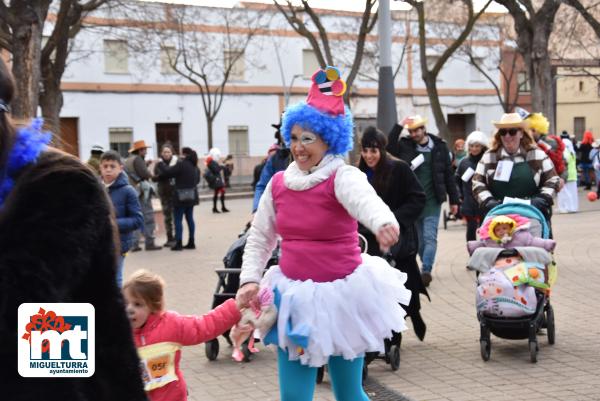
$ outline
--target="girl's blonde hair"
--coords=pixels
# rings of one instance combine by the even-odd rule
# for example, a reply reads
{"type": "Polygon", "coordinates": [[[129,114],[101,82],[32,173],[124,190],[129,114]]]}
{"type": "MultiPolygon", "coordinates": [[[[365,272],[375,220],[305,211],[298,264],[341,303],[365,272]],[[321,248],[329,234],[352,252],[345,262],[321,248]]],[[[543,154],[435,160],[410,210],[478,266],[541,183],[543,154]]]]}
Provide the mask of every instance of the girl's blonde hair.
{"type": "MultiPolygon", "coordinates": [[[[525,151],[529,151],[533,149],[537,148],[535,141],[532,136],[530,132],[526,128],[514,127],[523,131],[523,135],[520,142],[520,145],[525,151]]],[[[491,152],[497,152],[503,146],[501,140],[500,133],[501,129],[496,129],[492,141],[490,149],[491,152]]]]}
{"type": "Polygon", "coordinates": [[[161,276],[155,274],[143,269],[140,269],[133,273],[123,286],[123,291],[129,291],[132,296],[142,299],[148,304],[152,312],[162,311],[164,308],[164,291],[165,283],[161,276]]]}

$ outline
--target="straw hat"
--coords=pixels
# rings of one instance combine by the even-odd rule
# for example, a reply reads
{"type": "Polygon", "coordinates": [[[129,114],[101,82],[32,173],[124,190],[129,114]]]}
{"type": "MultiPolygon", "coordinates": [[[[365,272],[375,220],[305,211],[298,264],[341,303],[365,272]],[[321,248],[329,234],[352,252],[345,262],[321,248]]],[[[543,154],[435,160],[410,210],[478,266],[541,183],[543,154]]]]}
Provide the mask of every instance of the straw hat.
{"type": "Polygon", "coordinates": [[[492,121],[495,127],[499,129],[508,128],[528,128],[528,122],[522,119],[518,113],[504,113],[499,121],[492,121]]]}
{"type": "Polygon", "coordinates": [[[127,152],[131,153],[142,149],[150,148],[151,147],[146,145],[144,140],[139,140],[134,142],[132,148],[127,152]]]}
{"type": "Polygon", "coordinates": [[[405,128],[409,130],[415,129],[420,127],[424,127],[427,123],[427,119],[426,119],[419,115],[415,115],[408,118],[407,124],[406,124],[405,128]]]}

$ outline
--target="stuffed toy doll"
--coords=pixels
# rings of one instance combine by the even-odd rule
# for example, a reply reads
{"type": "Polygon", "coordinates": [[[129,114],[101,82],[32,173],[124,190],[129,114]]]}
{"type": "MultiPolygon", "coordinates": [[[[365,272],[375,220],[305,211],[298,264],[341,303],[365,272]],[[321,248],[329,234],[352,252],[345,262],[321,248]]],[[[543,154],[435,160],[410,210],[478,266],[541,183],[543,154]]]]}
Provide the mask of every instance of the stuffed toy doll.
{"type": "Polygon", "coordinates": [[[261,337],[264,337],[275,323],[277,319],[277,309],[274,303],[274,293],[269,287],[263,287],[259,292],[257,298],[251,303],[251,307],[242,311],[242,317],[239,323],[231,329],[231,336],[234,346],[234,350],[232,354],[233,359],[240,363],[244,360],[244,356],[240,346],[249,338],[248,349],[251,353],[256,353],[260,351],[254,347],[254,338],[253,333],[255,328],[261,337]]]}

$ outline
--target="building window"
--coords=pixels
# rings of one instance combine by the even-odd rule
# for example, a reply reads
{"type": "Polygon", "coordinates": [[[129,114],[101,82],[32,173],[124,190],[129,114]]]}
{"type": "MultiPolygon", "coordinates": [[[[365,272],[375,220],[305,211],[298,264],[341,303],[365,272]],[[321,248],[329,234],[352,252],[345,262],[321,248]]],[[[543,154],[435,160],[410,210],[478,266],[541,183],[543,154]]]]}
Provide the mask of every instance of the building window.
{"type": "Polygon", "coordinates": [[[530,85],[528,77],[526,71],[522,71],[517,73],[517,83],[518,87],[517,88],[517,92],[530,92],[530,85]]]}
{"type": "Polygon", "coordinates": [[[248,126],[229,126],[228,129],[229,153],[235,155],[248,155],[249,151],[248,126]]]}
{"type": "Polygon", "coordinates": [[[586,121],[585,117],[574,117],[574,129],[573,131],[575,136],[577,140],[582,140],[584,131],[585,131],[585,121],[586,121]]]}
{"type": "Polygon", "coordinates": [[[131,147],[133,140],[133,129],[126,127],[118,127],[116,128],[109,128],[109,137],[110,149],[118,152],[123,158],[127,158],[129,154],[128,152],[131,147]]]}
{"type": "Polygon", "coordinates": [[[161,74],[172,74],[176,73],[171,64],[174,63],[177,57],[176,48],[172,46],[166,46],[161,48],[160,52],[161,74]]]}
{"type": "Polygon", "coordinates": [[[128,73],[128,51],[127,42],[122,40],[104,40],[105,73],[126,74],[128,73]]]}
{"type": "Polygon", "coordinates": [[[245,80],[245,66],[244,51],[233,50],[231,51],[224,51],[224,60],[225,68],[231,67],[229,79],[234,80],[245,80]]]}
{"type": "Polygon", "coordinates": [[[315,54],[314,50],[310,49],[303,49],[302,57],[303,67],[303,74],[304,78],[310,79],[316,70],[317,71],[320,67],[320,65],[315,54]]]}
{"type": "MultiPolygon", "coordinates": [[[[480,82],[485,80],[485,77],[474,64],[470,64],[470,81],[475,82],[480,82]]],[[[482,69],[484,69],[484,59],[479,57],[473,59],[473,63],[474,63],[482,69]]]]}

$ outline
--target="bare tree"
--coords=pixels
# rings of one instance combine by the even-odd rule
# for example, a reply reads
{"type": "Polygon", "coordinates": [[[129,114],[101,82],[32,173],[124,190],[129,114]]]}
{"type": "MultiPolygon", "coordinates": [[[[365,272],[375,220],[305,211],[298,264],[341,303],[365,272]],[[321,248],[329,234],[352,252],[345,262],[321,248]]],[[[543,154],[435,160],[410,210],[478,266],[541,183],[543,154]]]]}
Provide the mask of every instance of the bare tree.
{"type": "MultiPolygon", "coordinates": [[[[444,65],[448,60],[459,48],[463,44],[470,34],[476,22],[490,4],[492,0],[487,1],[480,11],[475,14],[472,0],[463,0],[461,1],[466,8],[467,14],[462,24],[459,35],[454,38],[450,35],[449,44],[437,58],[433,65],[429,66],[427,62],[427,43],[425,2],[414,0],[402,0],[409,4],[416,10],[418,18],[419,36],[419,50],[422,78],[425,84],[433,114],[441,137],[450,138],[450,132],[440,103],[437,86],[437,78],[444,65]]],[[[437,2],[436,7],[444,7],[441,2],[437,2]]]]}
{"type": "Polygon", "coordinates": [[[600,9],[600,2],[595,2],[592,4],[587,5],[580,1],[576,0],[561,0],[566,4],[572,7],[579,12],[580,15],[586,20],[589,25],[594,31],[597,37],[600,39],[600,23],[599,19],[600,9]]]}
{"type": "MultiPolygon", "coordinates": [[[[290,0],[286,1],[285,5],[280,4],[277,0],[274,0],[274,4],[281,13],[292,28],[300,35],[308,40],[317,58],[319,65],[323,68],[328,65],[339,65],[339,60],[334,59],[331,49],[331,41],[321,19],[315,10],[309,5],[307,0],[302,0],[302,5],[299,7],[294,6],[290,0]],[[311,31],[307,26],[304,16],[305,14],[309,17],[311,22],[315,25],[317,32],[311,31]]],[[[345,80],[347,87],[346,93],[343,95],[345,104],[348,105],[352,90],[352,86],[358,74],[365,48],[365,40],[367,36],[372,30],[377,20],[378,13],[372,11],[377,2],[376,0],[365,0],[365,6],[361,17],[356,39],[354,43],[355,52],[349,72],[345,80]]]]}
{"type": "Polygon", "coordinates": [[[53,30],[41,52],[41,90],[39,96],[39,102],[46,125],[52,132],[60,133],[60,114],[63,104],[63,96],[60,84],[66,67],[70,49],[73,41],[82,28],[85,16],[102,6],[115,1],[113,0],[89,0],[85,1],[75,0],[61,0],[57,11],[53,30]]]}
{"type": "Polygon", "coordinates": [[[47,17],[51,0],[38,0],[34,1],[12,0],[7,4],[8,0],[0,0],[0,47],[7,49],[12,54],[12,73],[15,78],[17,94],[11,104],[13,116],[19,119],[26,119],[35,116],[38,104],[39,85],[41,74],[40,62],[41,58],[41,43],[44,24],[47,17]]]}
{"type": "Polygon", "coordinates": [[[171,71],[194,85],[201,96],[202,104],[207,126],[207,140],[209,149],[213,147],[214,139],[213,124],[223,104],[226,87],[234,80],[244,80],[249,72],[263,67],[255,55],[259,53],[253,46],[259,46],[255,40],[263,27],[268,25],[270,15],[263,12],[242,8],[203,8],[179,5],[175,6],[163,6],[157,15],[155,7],[142,6],[139,18],[144,22],[141,31],[128,33],[128,45],[137,53],[151,53],[151,57],[155,59],[160,51],[162,61],[168,63],[171,71]]]}
{"type": "Polygon", "coordinates": [[[561,4],[561,0],[544,0],[541,6],[536,10],[531,0],[495,0],[506,8],[513,18],[519,52],[523,55],[525,63],[528,67],[528,75],[530,84],[532,100],[532,111],[541,112],[549,119],[552,132],[555,128],[554,102],[555,94],[551,61],[549,50],[549,39],[553,29],[555,16],[561,4]]]}

